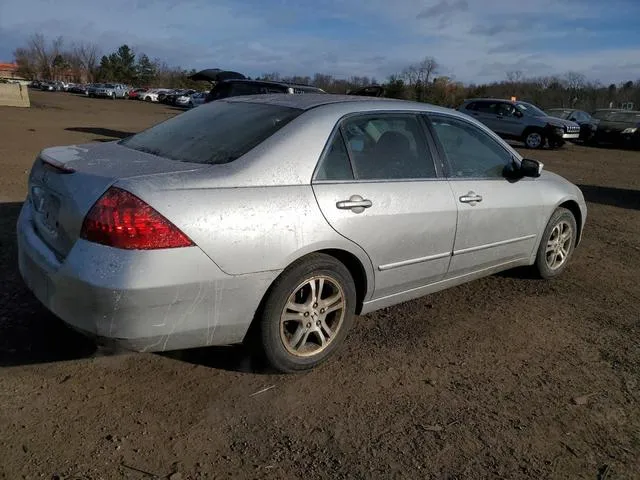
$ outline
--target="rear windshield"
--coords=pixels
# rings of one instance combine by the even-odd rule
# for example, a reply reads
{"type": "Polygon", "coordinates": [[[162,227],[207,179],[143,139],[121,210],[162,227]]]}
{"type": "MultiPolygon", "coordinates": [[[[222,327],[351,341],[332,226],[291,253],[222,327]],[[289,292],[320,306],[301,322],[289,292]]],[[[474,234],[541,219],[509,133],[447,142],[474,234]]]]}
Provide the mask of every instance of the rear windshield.
{"type": "Polygon", "coordinates": [[[224,164],[237,159],[262,142],[303,112],[299,109],[280,106],[239,102],[217,101],[199,107],[179,115],[124,140],[119,143],[129,148],[179,161],[203,164],[224,164]]]}

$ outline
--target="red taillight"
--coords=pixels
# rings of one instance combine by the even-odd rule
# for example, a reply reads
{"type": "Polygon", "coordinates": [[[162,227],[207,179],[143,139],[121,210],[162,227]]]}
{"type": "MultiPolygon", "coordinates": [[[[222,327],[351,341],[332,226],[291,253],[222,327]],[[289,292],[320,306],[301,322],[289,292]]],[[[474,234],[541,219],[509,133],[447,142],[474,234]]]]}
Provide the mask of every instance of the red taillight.
{"type": "Polygon", "coordinates": [[[89,241],[121,249],[139,249],[144,250],[193,246],[193,242],[173,224],[150,206],[134,195],[124,190],[112,186],[93,206],[85,218],[82,227],[80,237],[89,241]]]}

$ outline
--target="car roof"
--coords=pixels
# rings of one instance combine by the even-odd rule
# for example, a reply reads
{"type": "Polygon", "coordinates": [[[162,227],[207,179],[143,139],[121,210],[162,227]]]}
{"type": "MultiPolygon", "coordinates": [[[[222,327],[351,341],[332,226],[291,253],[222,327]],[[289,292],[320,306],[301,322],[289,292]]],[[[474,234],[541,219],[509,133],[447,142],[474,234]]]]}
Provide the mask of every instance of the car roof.
{"type": "Polygon", "coordinates": [[[307,110],[326,105],[339,104],[353,106],[353,111],[368,110],[409,110],[447,113],[452,114],[454,110],[425,103],[397,99],[333,94],[269,94],[231,97],[216,101],[255,103],[276,105],[307,110]]]}

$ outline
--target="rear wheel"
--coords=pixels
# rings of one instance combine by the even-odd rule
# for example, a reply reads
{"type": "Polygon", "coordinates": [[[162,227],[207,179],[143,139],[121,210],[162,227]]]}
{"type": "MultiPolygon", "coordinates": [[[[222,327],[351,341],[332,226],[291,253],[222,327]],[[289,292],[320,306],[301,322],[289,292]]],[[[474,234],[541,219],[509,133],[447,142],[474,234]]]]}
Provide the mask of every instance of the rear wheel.
{"type": "Polygon", "coordinates": [[[554,213],[548,223],[543,234],[538,250],[535,265],[535,269],[542,278],[548,279],[553,278],[561,274],[565,269],[574,251],[577,235],[577,225],[574,215],[568,210],[564,208],[558,208],[554,213]]]}
{"type": "Polygon", "coordinates": [[[114,100],[116,100],[116,94],[114,91],[111,95],[111,99],[114,100]]]}
{"type": "Polygon", "coordinates": [[[534,149],[538,149],[543,148],[545,142],[545,138],[542,132],[538,130],[530,130],[525,132],[524,136],[523,141],[528,148],[534,149]]]}
{"type": "Polygon", "coordinates": [[[352,324],[355,313],[356,294],[353,278],[345,266],[333,257],[322,254],[312,254],[289,267],[276,281],[270,291],[259,316],[259,339],[266,358],[272,367],[282,372],[292,373],[313,368],[325,360],[336,351],[343,342],[352,324]]]}

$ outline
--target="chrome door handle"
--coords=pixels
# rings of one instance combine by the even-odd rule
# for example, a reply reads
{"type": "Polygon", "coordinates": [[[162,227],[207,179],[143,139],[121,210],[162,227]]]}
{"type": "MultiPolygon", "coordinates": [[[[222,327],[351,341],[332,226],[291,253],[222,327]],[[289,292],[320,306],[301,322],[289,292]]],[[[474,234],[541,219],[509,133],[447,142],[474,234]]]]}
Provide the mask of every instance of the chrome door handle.
{"type": "Polygon", "coordinates": [[[464,195],[459,197],[460,202],[474,204],[483,200],[483,196],[479,195],[472,191],[471,191],[464,195]]]}
{"type": "Polygon", "coordinates": [[[365,199],[358,195],[352,195],[348,200],[344,200],[336,202],[336,207],[339,209],[349,209],[356,213],[363,213],[364,209],[368,208],[372,206],[371,200],[365,199]]]}

